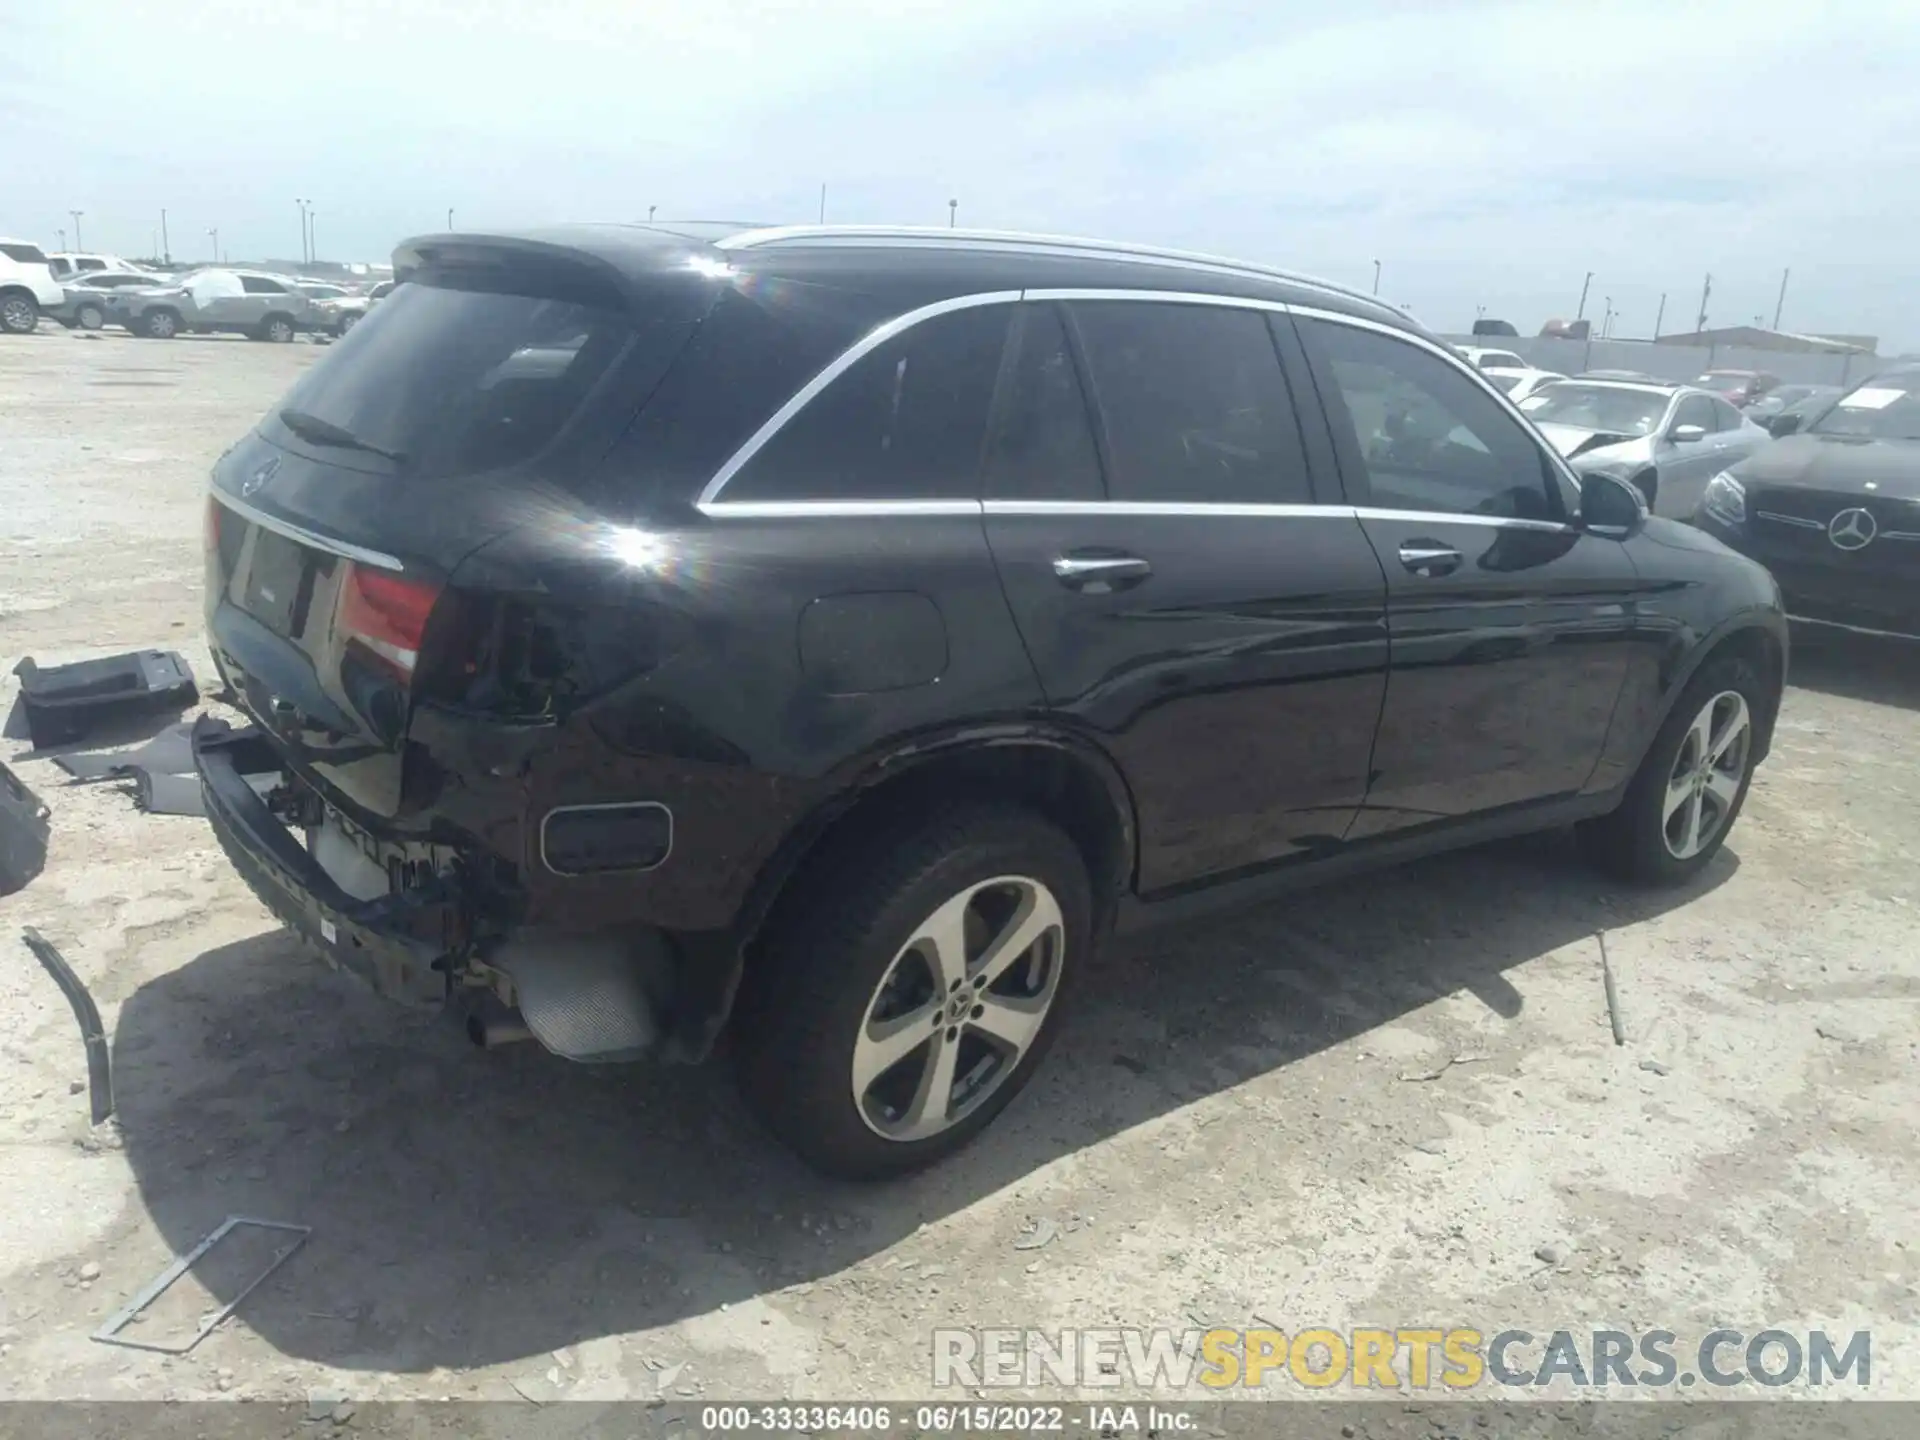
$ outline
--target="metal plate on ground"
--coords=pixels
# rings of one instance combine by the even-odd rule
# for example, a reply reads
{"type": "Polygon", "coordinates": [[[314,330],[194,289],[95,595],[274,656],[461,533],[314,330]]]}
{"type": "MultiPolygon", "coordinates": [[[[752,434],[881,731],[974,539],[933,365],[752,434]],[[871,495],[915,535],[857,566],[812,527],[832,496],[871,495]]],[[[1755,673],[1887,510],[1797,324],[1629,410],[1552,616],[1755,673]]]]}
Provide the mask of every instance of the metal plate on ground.
{"type": "Polygon", "coordinates": [[[311,1235],[311,1227],[231,1215],[191,1251],[170,1264],[120,1310],[95,1331],[91,1338],[98,1342],[170,1354],[187,1354],[230,1316],[253,1290],[284,1263],[311,1235]],[[264,1268],[240,1286],[232,1298],[206,1316],[190,1339],[176,1345],[129,1338],[120,1333],[230,1234],[245,1228],[284,1232],[284,1243],[277,1246],[264,1268]]]}

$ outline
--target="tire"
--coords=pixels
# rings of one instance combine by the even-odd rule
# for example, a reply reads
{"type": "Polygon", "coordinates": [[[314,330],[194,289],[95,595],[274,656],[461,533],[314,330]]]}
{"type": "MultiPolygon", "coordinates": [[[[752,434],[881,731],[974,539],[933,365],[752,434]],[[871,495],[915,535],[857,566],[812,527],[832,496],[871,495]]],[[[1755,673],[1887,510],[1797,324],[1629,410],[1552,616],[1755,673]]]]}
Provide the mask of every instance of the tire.
{"type": "Polygon", "coordinates": [[[32,334],[37,328],[40,317],[40,309],[37,299],[31,294],[22,290],[0,292],[0,331],[11,334],[32,334]]]}
{"type": "Polygon", "coordinates": [[[343,337],[353,328],[360,318],[359,314],[349,313],[341,316],[336,327],[336,334],[343,337]]]}
{"type": "Polygon", "coordinates": [[[813,1167],[836,1178],[872,1180],[908,1173],[953,1153],[985,1128],[1028,1082],[1050,1045],[1091,944],[1093,903],[1084,862],[1069,837],[1037,815],[1011,806],[969,806],[947,815],[898,824],[831,851],[793,878],[752,955],[734,1021],[734,1056],[744,1098],[767,1128],[813,1167]],[[922,943],[949,918],[968,968],[940,990],[938,948],[922,943]],[[989,946],[1016,934],[1035,937],[1028,950],[1001,949],[1008,962],[994,979],[983,979],[989,946]],[[881,1050],[870,1028],[908,1019],[894,1037],[928,1036],[909,1049],[881,1050]],[[989,1010],[1023,1042],[1011,1047],[977,1023],[989,1010]],[[918,1101],[945,1089],[945,1101],[918,1101]]]}
{"type": "Polygon", "coordinates": [[[1649,749],[1616,811],[1578,827],[1582,848],[1598,866],[1619,878],[1644,885],[1671,886],[1687,882],[1713,860],[1741,812],[1752,778],[1754,749],[1760,717],[1771,710],[1772,698],[1760,668],[1743,655],[1710,658],[1686,687],[1649,749]],[[1710,769],[1719,780],[1701,781],[1698,726],[1704,714],[1713,733],[1730,716],[1734,697],[1744,706],[1745,728],[1730,744],[1739,754],[1736,776],[1725,751],[1710,769]],[[1686,844],[1690,802],[1683,792],[1689,775],[1695,776],[1691,803],[1698,817],[1697,845],[1686,844]]]}
{"type": "Polygon", "coordinates": [[[139,318],[134,328],[136,333],[147,338],[162,339],[175,339],[182,329],[180,318],[176,312],[163,308],[156,308],[148,311],[139,318]]]}
{"type": "Polygon", "coordinates": [[[105,323],[105,312],[100,306],[92,304],[82,304],[75,312],[75,324],[78,328],[89,331],[97,331],[103,328],[105,323]]]}
{"type": "Polygon", "coordinates": [[[261,322],[256,337],[263,341],[274,343],[289,343],[295,338],[296,330],[293,322],[289,317],[282,315],[270,315],[261,322]]]}

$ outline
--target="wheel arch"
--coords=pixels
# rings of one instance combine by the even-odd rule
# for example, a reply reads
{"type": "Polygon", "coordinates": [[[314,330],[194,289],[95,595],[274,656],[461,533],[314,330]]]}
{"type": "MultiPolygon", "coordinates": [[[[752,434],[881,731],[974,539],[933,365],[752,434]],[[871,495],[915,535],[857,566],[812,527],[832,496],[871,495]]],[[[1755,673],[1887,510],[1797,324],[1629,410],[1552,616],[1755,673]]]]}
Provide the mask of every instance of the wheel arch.
{"type": "Polygon", "coordinates": [[[1764,759],[1769,751],[1785,683],[1789,640],[1784,619],[1775,611],[1754,609],[1728,617],[1683,654],[1667,678],[1658,714],[1640,742],[1639,753],[1644,755],[1694,676],[1712,659],[1729,654],[1742,655],[1754,661],[1773,682],[1763,713],[1756,717],[1754,764],[1764,759]]]}
{"type": "Polygon", "coordinates": [[[1096,743],[1065,730],[1011,724],[917,739],[851,766],[831,794],[788,830],[749,888],[732,928],[723,934],[675,935],[689,984],[682,989],[672,1024],[672,1058],[695,1061],[705,1057],[725,1025],[757,940],[784,895],[835,848],[897,818],[903,809],[957,800],[999,799],[1033,808],[1068,834],[1086,861],[1096,903],[1096,935],[1110,930],[1122,895],[1132,887],[1137,853],[1137,828],[1133,798],[1117,766],[1096,743]]]}

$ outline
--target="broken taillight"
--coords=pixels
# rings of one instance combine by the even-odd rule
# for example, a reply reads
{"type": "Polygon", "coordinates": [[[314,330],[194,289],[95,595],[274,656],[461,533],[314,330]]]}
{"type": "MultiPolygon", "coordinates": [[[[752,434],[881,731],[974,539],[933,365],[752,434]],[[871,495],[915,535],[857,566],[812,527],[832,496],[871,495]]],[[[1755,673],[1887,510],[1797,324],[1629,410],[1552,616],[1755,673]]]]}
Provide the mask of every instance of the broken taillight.
{"type": "Polygon", "coordinates": [[[412,680],[432,610],[441,593],[438,585],[399,576],[352,562],[346,562],[336,614],[336,631],[350,643],[358,646],[405,684],[412,680]]]}

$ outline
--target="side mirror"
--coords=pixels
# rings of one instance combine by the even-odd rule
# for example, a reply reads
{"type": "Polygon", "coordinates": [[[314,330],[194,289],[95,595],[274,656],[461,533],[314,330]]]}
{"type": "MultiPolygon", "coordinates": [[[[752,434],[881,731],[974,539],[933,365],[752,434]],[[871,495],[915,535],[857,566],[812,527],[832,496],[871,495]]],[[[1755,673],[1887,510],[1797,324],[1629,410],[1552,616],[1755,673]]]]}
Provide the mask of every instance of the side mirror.
{"type": "Polygon", "coordinates": [[[1764,423],[1771,435],[1778,438],[1793,434],[1799,430],[1803,417],[1799,414],[1791,412],[1783,412],[1768,418],[1764,423]]]}
{"type": "Polygon", "coordinates": [[[1591,532],[1614,538],[1624,538],[1638,531],[1646,522],[1650,513],[1646,499],[1638,488],[1625,480],[1608,473],[1592,472],[1581,476],[1580,515],[1582,525],[1591,532]]]}
{"type": "Polygon", "coordinates": [[[1695,424],[1676,425],[1669,433],[1669,438],[1675,443],[1680,444],[1693,443],[1704,439],[1706,432],[1703,426],[1695,424]]]}

